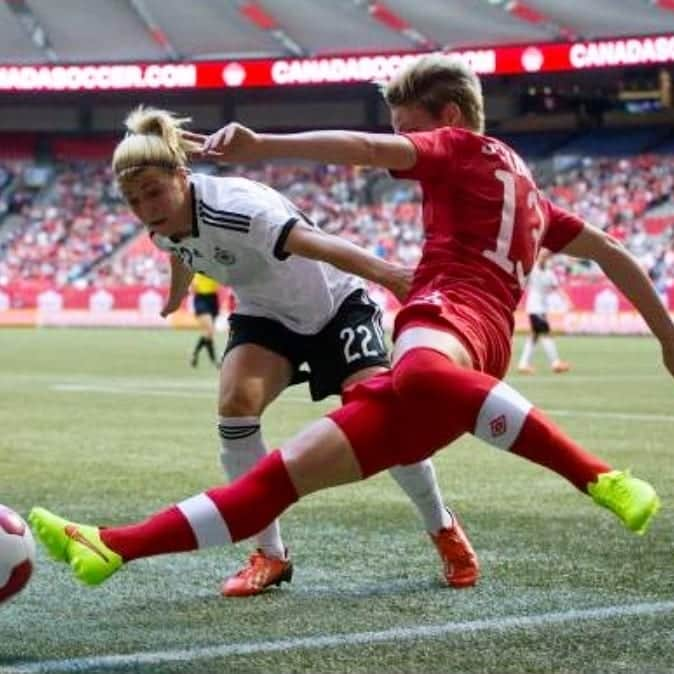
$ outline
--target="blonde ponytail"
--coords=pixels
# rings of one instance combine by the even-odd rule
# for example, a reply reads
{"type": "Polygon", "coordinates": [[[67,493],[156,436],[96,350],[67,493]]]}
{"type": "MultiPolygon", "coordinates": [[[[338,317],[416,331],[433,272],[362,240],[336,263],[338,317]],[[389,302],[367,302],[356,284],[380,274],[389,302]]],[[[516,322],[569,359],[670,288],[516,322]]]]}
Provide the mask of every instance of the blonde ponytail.
{"type": "Polygon", "coordinates": [[[187,165],[187,152],[196,147],[195,143],[183,139],[180,133],[182,126],[190,122],[190,118],[178,117],[167,111],[149,107],[139,106],[128,115],[125,122],[128,133],[115,149],[112,161],[113,172],[118,179],[130,177],[145,167],[153,166],[171,170],[187,165]]]}

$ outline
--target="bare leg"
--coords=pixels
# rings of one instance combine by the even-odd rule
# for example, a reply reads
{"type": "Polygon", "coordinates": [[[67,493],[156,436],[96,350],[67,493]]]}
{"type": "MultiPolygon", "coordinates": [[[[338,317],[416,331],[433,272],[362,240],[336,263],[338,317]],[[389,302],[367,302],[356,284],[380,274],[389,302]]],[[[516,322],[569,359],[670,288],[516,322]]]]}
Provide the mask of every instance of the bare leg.
{"type": "Polygon", "coordinates": [[[299,497],[330,487],[361,480],[362,472],[359,463],[347,438],[338,426],[330,418],[323,418],[313,423],[294,438],[283,445],[280,451],[286,468],[299,497]]]}

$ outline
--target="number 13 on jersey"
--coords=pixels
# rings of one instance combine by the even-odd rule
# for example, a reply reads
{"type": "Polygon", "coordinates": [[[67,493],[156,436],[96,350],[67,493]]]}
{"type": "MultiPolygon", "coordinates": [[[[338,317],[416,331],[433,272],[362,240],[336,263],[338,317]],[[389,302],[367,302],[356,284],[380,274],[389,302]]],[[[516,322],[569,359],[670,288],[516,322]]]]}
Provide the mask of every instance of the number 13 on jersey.
{"type": "Polygon", "coordinates": [[[507,273],[515,276],[521,288],[525,287],[527,278],[537,256],[545,223],[545,219],[541,207],[537,190],[529,184],[523,211],[518,211],[517,177],[513,173],[498,168],[494,173],[495,178],[502,183],[504,194],[500,225],[495,249],[482,251],[485,257],[496,264],[507,273]],[[521,228],[525,231],[518,231],[516,236],[515,227],[521,228]],[[533,216],[537,220],[532,224],[530,220],[533,216]]]}

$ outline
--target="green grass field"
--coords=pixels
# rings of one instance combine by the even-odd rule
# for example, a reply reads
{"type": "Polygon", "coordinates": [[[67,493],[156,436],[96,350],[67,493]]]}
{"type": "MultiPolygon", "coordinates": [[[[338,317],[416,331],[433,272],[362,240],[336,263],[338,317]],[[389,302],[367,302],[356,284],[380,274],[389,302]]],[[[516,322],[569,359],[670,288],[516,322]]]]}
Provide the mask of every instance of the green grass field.
{"type": "MultiPolygon", "coordinates": [[[[434,460],[447,501],[460,512],[483,565],[483,578],[475,589],[457,591],[440,586],[438,560],[411,507],[388,475],[309,497],[283,517],[283,531],[297,567],[292,584],[249,600],[224,600],[216,593],[220,579],[236,569],[249,550],[249,545],[138,561],[98,589],[77,585],[65,566],[52,563],[39,553],[37,570],[27,590],[0,609],[0,672],[134,672],[138,673],[257,672],[674,672],[674,382],[665,374],[654,339],[569,338],[560,340],[560,351],[575,367],[567,376],[548,375],[539,354],[539,376],[510,378],[512,384],[551,415],[580,442],[618,467],[627,467],[656,485],[664,508],[646,537],[630,535],[609,512],[599,508],[558,476],[466,437],[434,460]]],[[[216,371],[205,364],[195,372],[186,365],[195,334],[168,331],[2,330],[0,334],[0,501],[24,514],[37,503],[80,521],[112,524],[136,519],[221,481],[215,426],[216,371]]],[[[268,444],[272,447],[337,402],[310,405],[305,390],[296,386],[271,408],[264,419],[268,444]]]]}

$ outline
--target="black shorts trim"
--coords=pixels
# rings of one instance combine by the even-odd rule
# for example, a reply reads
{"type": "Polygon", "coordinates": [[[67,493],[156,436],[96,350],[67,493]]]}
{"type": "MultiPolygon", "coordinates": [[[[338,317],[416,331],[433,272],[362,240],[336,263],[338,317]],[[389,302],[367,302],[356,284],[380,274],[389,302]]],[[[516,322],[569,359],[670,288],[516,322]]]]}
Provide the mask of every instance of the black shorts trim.
{"type": "Polygon", "coordinates": [[[229,316],[230,332],[225,354],[241,344],[256,344],[282,356],[288,360],[294,369],[294,374],[291,384],[309,382],[312,400],[320,400],[332,394],[340,395],[344,381],[357,372],[369,367],[380,366],[389,367],[389,362],[381,322],[381,308],[361,288],[345,298],[335,316],[315,335],[303,335],[292,331],[276,320],[234,313],[229,316]]]}
{"type": "Polygon", "coordinates": [[[305,350],[304,336],[290,330],[278,321],[269,318],[233,313],[228,317],[229,327],[229,334],[225,354],[237,346],[244,344],[256,344],[284,357],[290,362],[294,369],[298,369],[306,359],[305,350]]]}

